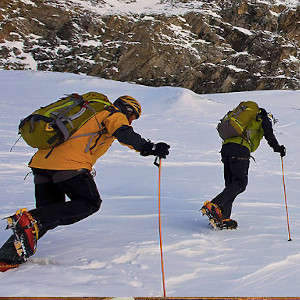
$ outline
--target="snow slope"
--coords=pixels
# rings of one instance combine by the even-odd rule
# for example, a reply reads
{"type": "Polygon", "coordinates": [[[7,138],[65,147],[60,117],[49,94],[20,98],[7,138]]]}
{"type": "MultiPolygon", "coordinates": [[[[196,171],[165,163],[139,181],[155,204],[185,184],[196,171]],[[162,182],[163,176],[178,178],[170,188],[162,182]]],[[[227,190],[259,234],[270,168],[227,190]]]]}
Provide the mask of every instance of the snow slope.
{"type": "MultiPolygon", "coordinates": [[[[34,150],[21,141],[9,152],[16,139],[19,120],[40,106],[72,92],[98,91],[104,93],[112,100],[123,94],[128,94],[139,99],[143,107],[143,116],[132,125],[144,137],[156,142],[165,141],[171,145],[171,154],[162,163],[162,231],[167,297],[299,296],[300,262],[300,206],[298,202],[300,172],[299,167],[300,91],[265,91],[207,95],[198,95],[186,89],[165,87],[155,88],[94,78],[81,75],[26,71],[2,71],[0,76],[0,152],[1,218],[11,214],[18,208],[34,206],[32,175],[25,176],[29,171],[27,164],[34,150]],[[284,163],[292,240],[288,242],[288,236],[283,191],[280,157],[263,140],[261,146],[254,154],[256,162],[251,161],[248,189],[235,202],[232,217],[238,221],[240,227],[235,231],[213,231],[199,211],[203,202],[212,198],[223,189],[222,167],[219,154],[220,140],[215,129],[218,119],[242,100],[254,100],[274,114],[279,121],[274,128],[279,142],[288,148],[284,163]]],[[[162,296],[162,287],[158,238],[157,195],[158,170],[153,164],[154,157],[142,157],[116,141],[106,155],[99,160],[95,167],[97,174],[95,178],[103,200],[101,210],[89,218],[71,226],[60,227],[50,232],[39,241],[37,253],[25,264],[18,269],[0,274],[0,296],[110,296],[114,297],[137,296],[162,296]]],[[[0,241],[4,242],[11,233],[4,230],[6,223],[1,220],[0,241]]]]}

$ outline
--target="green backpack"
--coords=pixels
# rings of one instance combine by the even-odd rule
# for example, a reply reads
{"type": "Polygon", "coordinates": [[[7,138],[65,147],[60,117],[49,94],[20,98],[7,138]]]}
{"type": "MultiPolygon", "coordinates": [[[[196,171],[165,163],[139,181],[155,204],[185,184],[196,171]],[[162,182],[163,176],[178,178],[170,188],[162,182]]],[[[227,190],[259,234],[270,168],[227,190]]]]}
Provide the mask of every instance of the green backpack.
{"type": "MultiPolygon", "coordinates": [[[[66,141],[81,127],[97,113],[111,106],[112,104],[105,95],[95,92],[89,92],[82,95],[72,94],[46,106],[38,109],[24,119],[22,119],[19,125],[19,132],[27,144],[34,148],[52,148],[66,141]]],[[[101,124],[99,124],[99,133],[100,129],[101,124]]]]}
{"type": "Polygon", "coordinates": [[[256,102],[250,101],[241,102],[234,110],[230,111],[222,118],[217,126],[217,130],[220,136],[224,140],[233,137],[241,136],[247,138],[247,129],[248,127],[258,114],[260,110],[256,102]]]}

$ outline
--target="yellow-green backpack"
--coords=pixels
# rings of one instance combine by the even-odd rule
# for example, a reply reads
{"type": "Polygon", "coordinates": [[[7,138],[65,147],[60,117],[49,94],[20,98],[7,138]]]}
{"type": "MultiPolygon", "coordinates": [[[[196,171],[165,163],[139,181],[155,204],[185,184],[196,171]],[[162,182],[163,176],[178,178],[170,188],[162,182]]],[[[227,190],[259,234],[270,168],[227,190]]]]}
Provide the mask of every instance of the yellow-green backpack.
{"type": "MultiPolygon", "coordinates": [[[[82,95],[74,93],[44,107],[38,109],[28,116],[20,121],[19,128],[19,132],[26,143],[34,148],[52,148],[66,141],[82,126],[91,118],[96,114],[112,105],[106,96],[100,93],[94,92],[89,92],[82,95]]],[[[100,133],[101,124],[99,124],[99,131],[100,133]]]]}
{"type": "Polygon", "coordinates": [[[257,116],[260,110],[256,102],[250,101],[244,101],[239,104],[236,108],[231,111],[227,112],[227,114],[222,118],[217,126],[217,130],[220,136],[224,140],[233,137],[241,136],[247,138],[247,128],[251,123],[253,119],[257,116]]]}

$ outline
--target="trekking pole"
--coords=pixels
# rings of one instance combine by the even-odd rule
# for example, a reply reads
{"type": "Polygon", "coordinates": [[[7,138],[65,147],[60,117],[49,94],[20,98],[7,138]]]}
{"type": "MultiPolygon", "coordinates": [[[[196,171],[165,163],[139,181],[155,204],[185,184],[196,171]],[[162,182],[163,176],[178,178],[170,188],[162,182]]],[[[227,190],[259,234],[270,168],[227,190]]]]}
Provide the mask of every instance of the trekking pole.
{"type": "Polygon", "coordinates": [[[162,278],[163,292],[163,297],[166,297],[165,279],[164,270],[163,251],[162,246],[162,242],[161,215],[161,158],[158,157],[158,155],[155,159],[154,163],[159,169],[158,188],[158,204],[159,228],[159,233],[160,247],[161,265],[162,278]],[[156,161],[159,159],[159,162],[156,161]]]}
{"type": "Polygon", "coordinates": [[[292,241],[290,232],[289,219],[287,203],[286,188],[285,183],[285,179],[283,165],[283,159],[281,155],[281,164],[282,168],[283,184],[284,196],[285,200],[285,204],[287,220],[287,225],[289,238],[288,241],[292,241]]]}

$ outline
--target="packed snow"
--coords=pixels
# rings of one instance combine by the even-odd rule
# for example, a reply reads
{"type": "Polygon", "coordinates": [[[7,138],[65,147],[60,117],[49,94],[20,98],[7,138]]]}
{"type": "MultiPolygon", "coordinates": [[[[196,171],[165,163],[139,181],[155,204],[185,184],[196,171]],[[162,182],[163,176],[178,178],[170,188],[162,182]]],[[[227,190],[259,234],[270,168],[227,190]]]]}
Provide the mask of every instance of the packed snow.
{"type": "MultiPolygon", "coordinates": [[[[165,87],[149,87],[74,74],[27,71],[2,71],[0,73],[0,152],[1,218],[11,215],[17,209],[24,207],[34,208],[34,191],[33,178],[26,164],[35,151],[21,140],[9,151],[16,140],[19,121],[37,108],[73,92],[82,93],[90,91],[97,91],[106,94],[112,101],[121,95],[128,94],[138,99],[143,107],[142,117],[133,124],[134,129],[144,137],[155,142],[164,141],[171,145],[170,154],[162,163],[161,193],[162,235],[167,297],[300,296],[300,239],[299,170],[300,91],[259,91],[221,94],[199,95],[183,88],[165,87]],[[283,158],[289,217],[292,241],[288,241],[288,235],[280,156],[271,149],[264,140],[251,161],[248,189],[235,200],[232,217],[238,221],[239,226],[237,230],[214,231],[199,211],[204,201],[211,199],[224,188],[223,171],[219,153],[221,142],[215,129],[219,119],[242,100],[255,100],[278,119],[274,129],[279,142],[287,147],[287,155],[283,158]]],[[[121,145],[116,141],[105,156],[101,157],[95,166],[97,173],[95,179],[103,200],[101,211],[74,225],[55,228],[39,240],[37,253],[18,269],[14,269],[0,274],[1,287],[0,296],[106,296],[117,297],[162,296],[162,283],[158,228],[158,168],[153,165],[154,157],[142,157],[134,151],[121,145]]],[[[11,233],[5,229],[6,222],[1,220],[0,241],[4,242],[11,233]]]]}

